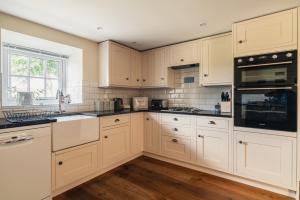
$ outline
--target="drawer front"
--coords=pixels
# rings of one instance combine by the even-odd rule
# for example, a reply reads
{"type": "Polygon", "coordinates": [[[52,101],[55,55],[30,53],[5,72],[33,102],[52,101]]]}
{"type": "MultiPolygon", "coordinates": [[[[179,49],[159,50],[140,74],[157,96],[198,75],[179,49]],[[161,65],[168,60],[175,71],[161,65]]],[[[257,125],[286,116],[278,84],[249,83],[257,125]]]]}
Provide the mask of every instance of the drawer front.
{"type": "Polygon", "coordinates": [[[178,124],[187,126],[191,126],[192,124],[192,117],[190,116],[183,115],[167,114],[162,114],[161,116],[161,120],[162,124],[171,124],[173,125],[178,124]]]}
{"type": "Polygon", "coordinates": [[[225,119],[206,118],[199,117],[198,119],[197,117],[197,127],[207,127],[212,128],[225,129],[229,129],[229,121],[225,119]]]}
{"type": "Polygon", "coordinates": [[[161,151],[164,156],[180,160],[189,161],[191,158],[191,139],[187,137],[178,137],[166,136],[162,136],[162,138],[161,151]]]}
{"type": "Polygon", "coordinates": [[[129,114],[126,114],[122,115],[116,115],[105,117],[102,118],[100,124],[101,128],[110,127],[110,126],[114,126],[126,123],[129,123],[130,121],[130,116],[129,114]]]}
{"type": "Polygon", "coordinates": [[[161,127],[161,131],[162,135],[170,135],[185,136],[189,137],[193,135],[194,135],[195,131],[194,128],[185,126],[181,126],[176,124],[172,125],[163,124],[161,127]]]}

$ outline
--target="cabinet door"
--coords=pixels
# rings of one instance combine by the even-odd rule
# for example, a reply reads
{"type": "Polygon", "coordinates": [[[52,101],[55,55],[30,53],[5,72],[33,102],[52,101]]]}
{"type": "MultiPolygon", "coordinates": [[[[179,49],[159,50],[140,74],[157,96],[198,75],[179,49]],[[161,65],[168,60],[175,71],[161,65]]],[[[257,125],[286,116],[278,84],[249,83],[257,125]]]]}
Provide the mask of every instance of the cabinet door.
{"type": "Polygon", "coordinates": [[[229,137],[227,132],[216,131],[208,130],[197,130],[196,158],[198,163],[203,166],[218,170],[225,171],[229,170],[229,137]]]}
{"type": "Polygon", "coordinates": [[[147,51],[142,53],[142,86],[145,87],[151,87],[153,83],[154,71],[153,67],[154,65],[154,51],[147,51]]]}
{"type": "Polygon", "coordinates": [[[200,44],[201,44],[199,40],[194,40],[196,41],[185,42],[180,44],[174,45],[170,47],[170,66],[175,66],[191,64],[200,63],[200,44]]]}
{"type": "Polygon", "coordinates": [[[200,84],[203,85],[217,85],[232,84],[233,80],[233,64],[232,41],[232,34],[226,34],[202,40],[202,49],[201,53],[202,55],[201,64],[200,77],[202,77],[200,84]]]}
{"type": "Polygon", "coordinates": [[[144,136],[144,114],[142,113],[133,113],[135,114],[131,114],[131,142],[130,147],[132,156],[133,155],[139,153],[140,153],[143,151],[144,139],[143,134],[144,136]]]}
{"type": "Polygon", "coordinates": [[[160,151],[160,134],[159,117],[158,113],[145,113],[144,134],[144,145],[145,151],[153,153],[159,153],[160,151]]]}
{"type": "Polygon", "coordinates": [[[110,43],[110,48],[109,71],[109,75],[110,85],[121,86],[129,86],[130,84],[130,64],[131,66],[130,57],[130,49],[128,48],[114,43],[110,43]]]}
{"type": "Polygon", "coordinates": [[[265,16],[249,20],[234,24],[233,30],[234,32],[234,45],[235,57],[250,55],[260,54],[269,52],[289,50],[290,49],[297,49],[297,9],[292,9],[285,11],[265,16]]]}
{"type": "Polygon", "coordinates": [[[180,160],[189,161],[191,158],[191,141],[190,137],[188,137],[162,136],[161,143],[161,154],[167,157],[174,158],[180,160]]]}
{"type": "Polygon", "coordinates": [[[136,87],[141,87],[142,83],[142,57],[140,52],[133,50],[131,50],[131,67],[130,65],[131,74],[130,78],[131,86],[136,87]]]}
{"type": "Polygon", "coordinates": [[[167,73],[166,58],[166,52],[164,48],[154,49],[154,60],[153,71],[154,69],[153,76],[153,86],[159,87],[162,86],[166,86],[167,84],[167,73]]]}
{"type": "Polygon", "coordinates": [[[103,141],[102,148],[103,157],[102,155],[103,161],[102,160],[103,165],[104,169],[105,168],[117,163],[122,160],[128,157],[129,153],[130,135],[130,127],[128,126],[122,126],[124,127],[119,127],[106,130],[102,131],[101,136],[102,134],[103,141]]]}
{"type": "Polygon", "coordinates": [[[88,145],[84,147],[80,148],[74,148],[74,150],[68,151],[64,153],[60,154],[59,153],[55,155],[55,185],[56,189],[60,188],[91,174],[97,170],[98,155],[97,154],[97,143],[92,145],[88,145]]]}
{"type": "Polygon", "coordinates": [[[296,139],[287,137],[259,134],[240,132],[235,132],[235,146],[236,168],[236,175],[242,176],[265,182],[271,184],[283,187],[290,189],[295,189],[296,181],[296,139]]]}

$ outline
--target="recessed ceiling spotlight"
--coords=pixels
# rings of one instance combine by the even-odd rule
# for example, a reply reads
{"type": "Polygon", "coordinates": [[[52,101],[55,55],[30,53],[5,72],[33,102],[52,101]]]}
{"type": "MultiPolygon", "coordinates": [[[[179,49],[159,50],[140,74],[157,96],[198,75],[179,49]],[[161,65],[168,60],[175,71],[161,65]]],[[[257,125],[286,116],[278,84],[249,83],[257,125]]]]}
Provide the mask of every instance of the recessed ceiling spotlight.
{"type": "Polygon", "coordinates": [[[200,26],[201,27],[203,27],[207,25],[207,23],[203,22],[205,23],[201,23],[200,26]]]}
{"type": "Polygon", "coordinates": [[[103,30],[103,27],[99,26],[96,28],[98,31],[103,30]]]}

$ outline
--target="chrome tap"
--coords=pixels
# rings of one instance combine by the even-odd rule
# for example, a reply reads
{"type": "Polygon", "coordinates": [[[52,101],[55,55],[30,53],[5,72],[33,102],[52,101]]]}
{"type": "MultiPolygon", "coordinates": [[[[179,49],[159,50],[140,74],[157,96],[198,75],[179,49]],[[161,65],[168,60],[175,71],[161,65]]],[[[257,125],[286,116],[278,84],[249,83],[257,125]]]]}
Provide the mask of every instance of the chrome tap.
{"type": "Polygon", "coordinates": [[[62,105],[63,103],[67,103],[70,104],[71,102],[71,98],[69,94],[65,96],[66,95],[64,95],[62,90],[57,90],[56,99],[58,99],[59,107],[59,112],[58,110],[59,114],[60,114],[66,111],[62,109],[62,105]]]}

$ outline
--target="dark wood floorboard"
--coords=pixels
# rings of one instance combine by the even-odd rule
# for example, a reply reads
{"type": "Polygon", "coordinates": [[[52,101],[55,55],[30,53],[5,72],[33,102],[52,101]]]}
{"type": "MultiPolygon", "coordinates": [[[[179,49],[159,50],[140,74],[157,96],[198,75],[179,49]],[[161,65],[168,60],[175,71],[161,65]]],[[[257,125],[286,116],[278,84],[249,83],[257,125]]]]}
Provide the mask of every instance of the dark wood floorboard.
{"type": "Polygon", "coordinates": [[[140,157],[98,177],[90,181],[68,191],[54,198],[54,200],[293,200],[284,196],[235,182],[218,177],[157,160],[146,157],[140,157]]]}

